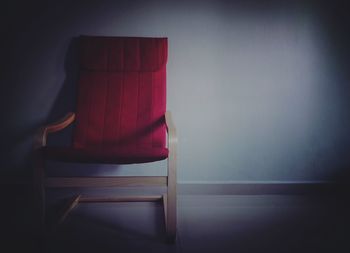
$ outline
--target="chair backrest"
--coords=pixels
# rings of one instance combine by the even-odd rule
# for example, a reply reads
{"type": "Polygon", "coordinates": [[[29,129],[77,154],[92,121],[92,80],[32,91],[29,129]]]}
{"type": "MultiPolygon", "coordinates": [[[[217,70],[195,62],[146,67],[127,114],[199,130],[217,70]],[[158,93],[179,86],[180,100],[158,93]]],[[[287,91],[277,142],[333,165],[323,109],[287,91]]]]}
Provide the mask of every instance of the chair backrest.
{"type": "Polygon", "coordinates": [[[166,84],[167,38],[108,37],[80,36],[80,76],[78,86],[78,94],[76,116],[76,124],[73,139],[73,146],[77,148],[92,147],[125,146],[150,148],[155,147],[166,147],[166,131],[164,123],[164,116],[166,108],[166,84]]]}

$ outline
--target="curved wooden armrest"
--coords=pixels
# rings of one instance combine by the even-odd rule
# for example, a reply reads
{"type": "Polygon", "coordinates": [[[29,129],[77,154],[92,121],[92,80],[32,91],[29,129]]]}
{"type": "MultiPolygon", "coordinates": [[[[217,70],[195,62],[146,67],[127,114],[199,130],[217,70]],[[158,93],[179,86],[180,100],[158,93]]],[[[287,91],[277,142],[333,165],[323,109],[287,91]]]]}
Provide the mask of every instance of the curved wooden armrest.
{"type": "Polygon", "coordinates": [[[71,124],[75,119],[75,113],[71,112],[69,112],[61,119],[55,122],[40,128],[36,136],[35,141],[34,147],[35,149],[46,146],[47,134],[57,132],[65,128],[71,124]]]}
{"type": "Polygon", "coordinates": [[[172,119],[172,116],[170,111],[167,111],[165,114],[165,121],[168,134],[168,143],[170,148],[171,144],[176,144],[177,142],[177,137],[175,125],[172,119]]]}

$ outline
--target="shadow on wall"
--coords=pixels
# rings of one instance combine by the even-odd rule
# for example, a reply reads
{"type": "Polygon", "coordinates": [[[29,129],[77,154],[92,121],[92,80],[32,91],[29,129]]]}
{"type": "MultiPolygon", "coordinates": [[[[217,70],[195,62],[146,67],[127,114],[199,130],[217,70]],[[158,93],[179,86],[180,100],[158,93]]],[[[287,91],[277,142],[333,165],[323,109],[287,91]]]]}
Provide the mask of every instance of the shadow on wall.
{"type": "MultiPolygon", "coordinates": [[[[64,63],[65,79],[49,113],[47,119],[42,122],[33,122],[29,125],[25,126],[17,126],[16,121],[20,122],[24,119],[15,118],[21,115],[16,115],[19,108],[15,106],[9,106],[14,108],[13,115],[9,115],[9,122],[7,126],[5,122],[5,130],[0,134],[3,135],[1,143],[1,157],[0,161],[2,166],[2,170],[7,174],[14,175],[27,176],[31,175],[31,170],[27,169],[32,167],[32,150],[34,137],[40,127],[48,123],[56,121],[61,118],[67,113],[75,110],[76,91],[78,76],[78,61],[77,57],[78,53],[78,38],[72,38],[69,44],[65,57],[64,63]]],[[[71,141],[73,125],[63,131],[52,135],[48,139],[48,143],[55,143],[55,145],[69,145],[71,141]]],[[[6,83],[13,83],[17,86],[14,70],[10,68],[9,78],[6,83]]],[[[27,97],[28,101],[38,99],[32,94],[27,94],[31,97],[27,97]]],[[[54,94],[50,93],[51,97],[46,97],[45,102],[55,98],[54,94]]],[[[16,90],[11,91],[12,94],[17,92],[21,88],[16,86],[16,90]]],[[[32,87],[35,92],[38,87],[32,87]]],[[[47,103],[43,106],[47,109],[47,103]]],[[[5,112],[6,115],[12,112],[5,112]]],[[[19,93],[17,94],[23,96],[23,94],[19,93]]],[[[3,106],[2,110],[7,107],[3,106]]],[[[36,115],[31,115],[35,118],[36,115]]],[[[5,100],[12,98],[5,98],[5,100]]]]}
{"type": "MultiPolygon", "coordinates": [[[[54,122],[60,119],[64,116],[69,112],[75,112],[77,91],[77,87],[79,75],[79,62],[78,56],[79,54],[78,49],[79,37],[73,37],[70,41],[65,57],[64,65],[65,73],[65,79],[61,88],[53,104],[53,106],[48,116],[47,122],[49,123],[54,122]]],[[[50,142],[47,144],[53,143],[56,145],[67,146],[71,144],[72,136],[73,135],[74,123],[62,131],[52,134],[48,140],[50,142]]]]}

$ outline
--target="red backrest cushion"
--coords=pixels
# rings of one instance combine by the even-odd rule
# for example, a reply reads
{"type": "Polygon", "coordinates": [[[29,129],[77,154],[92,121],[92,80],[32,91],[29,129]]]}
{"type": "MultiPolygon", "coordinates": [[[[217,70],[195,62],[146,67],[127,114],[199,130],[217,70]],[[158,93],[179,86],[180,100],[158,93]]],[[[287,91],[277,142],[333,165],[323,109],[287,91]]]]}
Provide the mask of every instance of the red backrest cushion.
{"type": "Polygon", "coordinates": [[[76,118],[76,125],[73,140],[73,146],[77,148],[91,147],[95,148],[119,145],[133,147],[165,147],[166,131],[164,121],[164,116],[166,108],[166,73],[167,51],[167,38],[106,37],[99,37],[81,36],[80,41],[80,74],[76,118]]]}

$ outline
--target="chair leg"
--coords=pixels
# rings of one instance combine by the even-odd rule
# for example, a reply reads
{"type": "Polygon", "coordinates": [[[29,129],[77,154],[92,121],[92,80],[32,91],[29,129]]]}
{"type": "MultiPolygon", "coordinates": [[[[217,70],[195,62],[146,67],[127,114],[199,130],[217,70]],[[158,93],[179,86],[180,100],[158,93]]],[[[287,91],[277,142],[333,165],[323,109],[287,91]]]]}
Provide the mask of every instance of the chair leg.
{"type": "Polygon", "coordinates": [[[58,225],[64,222],[64,221],[68,215],[78,204],[81,197],[81,195],[77,195],[69,199],[68,200],[66,204],[62,210],[59,218],[57,224],[58,225]]]}
{"type": "Polygon", "coordinates": [[[168,163],[168,180],[167,193],[165,198],[164,199],[165,216],[166,222],[165,221],[166,226],[166,230],[167,240],[172,243],[175,242],[176,238],[177,211],[177,207],[176,180],[176,149],[175,149],[169,154],[168,163]]]}

